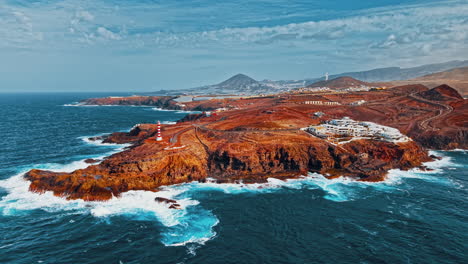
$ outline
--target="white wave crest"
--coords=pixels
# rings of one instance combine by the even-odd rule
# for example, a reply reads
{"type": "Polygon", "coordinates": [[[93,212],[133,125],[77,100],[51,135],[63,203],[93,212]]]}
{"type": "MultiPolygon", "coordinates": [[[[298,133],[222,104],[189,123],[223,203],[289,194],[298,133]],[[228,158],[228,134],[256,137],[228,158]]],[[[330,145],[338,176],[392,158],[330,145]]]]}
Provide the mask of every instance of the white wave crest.
{"type": "Polygon", "coordinates": [[[162,121],[161,124],[171,125],[176,124],[177,124],[177,122],[171,121],[162,121]]]}
{"type": "Polygon", "coordinates": [[[451,185],[458,185],[449,179],[441,176],[441,174],[445,168],[456,167],[461,166],[453,162],[451,157],[445,155],[440,151],[429,151],[429,154],[439,157],[441,159],[435,159],[431,161],[423,163],[423,166],[426,166],[428,170],[422,170],[418,168],[414,168],[407,171],[399,170],[401,169],[393,169],[388,172],[387,182],[396,183],[400,183],[406,178],[425,180],[425,181],[444,184],[451,185]]]}
{"type": "Polygon", "coordinates": [[[203,113],[200,111],[196,111],[180,110],[174,110],[158,108],[154,107],[153,109],[152,107],[152,110],[159,111],[168,111],[178,113],[185,113],[190,114],[203,113]]]}
{"type": "MultiPolygon", "coordinates": [[[[0,186],[9,193],[0,199],[0,212],[5,215],[14,215],[37,209],[53,212],[58,211],[69,211],[73,213],[88,213],[97,218],[106,218],[118,216],[136,220],[156,220],[162,224],[161,236],[163,244],[167,246],[176,246],[202,244],[216,236],[214,228],[219,222],[216,216],[210,211],[206,209],[196,200],[192,198],[194,193],[209,191],[219,191],[227,194],[258,193],[264,193],[273,192],[284,189],[307,189],[324,191],[323,198],[335,202],[343,202],[366,198],[369,194],[368,188],[371,188],[379,192],[393,192],[405,178],[414,178],[445,183],[441,178],[432,175],[440,172],[441,167],[454,166],[449,157],[443,157],[443,159],[425,163],[427,167],[435,170],[426,172],[417,170],[404,171],[398,170],[390,170],[388,180],[381,182],[363,182],[344,177],[328,179],[318,173],[311,173],[301,178],[285,180],[269,178],[266,183],[242,184],[225,183],[219,184],[209,180],[205,183],[194,182],[162,187],[158,192],[144,191],[131,191],[122,193],[120,197],[113,197],[110,201],[100,202],[88,202],[81,200],[68,200],[54,196],[52,192],[40,194],[28,192],[29,182],[25,180],[22,175],[26,170],[6,180],[0,181],[0,186]],[[169,209],[167,204],[155,202],[155,197],[160,197],[176,200],[181,206],[182,210],[169,209]]],[[[52,163],[40,165],[33,167],[57,171],[71,171],[88,166],[82,159],[65,165],[52,163]]],[[[441,156],[441,152],[436,154],[441,156]]]]}
{"type": "Polygon", "coordinates": [[[100,146],[113,147],[114,150],[113,150],[111,154],[122,151],[123,150],[127,147],[131,146],[131,144],[127,144],[107,143],[103,143],[104,139],[99,138],[99,139],[92,140],[89,138],[96,138],[101,137],[108,134],[104,133],[101,133],[103,134],[99,134],[91,136],[83,136],[78,138],[88,144],[96,146],[100,146]]]}

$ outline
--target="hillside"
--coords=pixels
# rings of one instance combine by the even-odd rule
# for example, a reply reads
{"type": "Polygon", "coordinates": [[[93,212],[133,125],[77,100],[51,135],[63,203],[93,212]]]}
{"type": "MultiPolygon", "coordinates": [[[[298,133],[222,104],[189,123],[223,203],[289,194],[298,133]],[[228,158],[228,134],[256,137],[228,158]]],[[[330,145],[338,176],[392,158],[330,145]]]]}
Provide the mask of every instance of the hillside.
{"type": "Polygon", "coordinates": [[[457,68],[446,71],[431,74],[412,79],[401,81],[392,81],[391,83],[394,85],[400,85],[416,83],[423,84],[429,88],[433,88],[444,84],[448,85],[456,89],[464,97],[468,96],[468,67],[460,67],[462,68],[457,68]]]}
{"type": "Polygon", "coordinates": [[[429,90],[426,86],[419,84],[407,84],[409,85],[405,85],[393,87],[390,89],[388,90],[390,91],[396,95],[406,95],[416,93],[420,93],[429,90]]]}
{"type": "MultiPolygon", "coordinates": [[[[384,90],[363,91],[352,93],[331,93],[320,95],[291,93],[274,96],[220,99],[189,102],[185,110],[198,109],[201,105],[227,108],[231,105],[232,110],[220,111],[216,115],[196,114],[174,124],[162,126],[163,141],[154,140],[159,126],[153,123],[139,124],[128,132],[119,132],[100,138],[106,143],[133,143],[132,147],[111,156],[97,164],[68,173],[39,170],[32,170],[24,176],[31,182],[30,190],[36,192],[53,191],[55,195],[62,196],[68,199],[107,200],[131,190],[155,190],[161,186],[196,181],[262,183],[272,177],[282,179],[295,178],[310,172],[316,172],[331,178],[343,175],[361,181],[382,181],[390,169],[405,170],[420,166],[431,158],[423,147],[434,149],[445,149],[468,148],[467,100],[463,100],[454,89],[448,86],[442,86],[429,90],[420,84],[384,90]],[[408,141],[390,141],[373,138],[348,140],[335,142],[328,139],[311,135],[303,128],[321,124],[329,120],[348,117],[354,120],[371,122],[395,128],[413,139],[408,141]],[[308,100],[338,101],[339,105],[323,105],[305,104],[308,100]],[[349,101],[366,100],[364,105],[349,105],[349,101]],[[326,114],[320,118],[313,115],[319,111],[326,114]]],[[[134,97],[114,99],[120,103],[141,103],[134,97]]],[[[340,78],[336,82],[358,84],[350,78],[340,78]]],[[[111,100],[103,97],[102,101],[108,104],[111,100]]],[[[152,100],[164,100],[169,98],[153,98],[152,100]]],[[[92,102],[100,102],[98,98],[92,102]]]]}
{"type": "Polygon", "coordinates": [[[340,77],[326,81],[319,81],[307,86],[308,88],[321,87],[327,87],[333,89],[341,89],[351,87],[368,86],[372,86],[372,84],[358,80],[348,76],[344,76],[346,77],[340,77]]]}
{"type": "Polygon", "coordinates": [[[257,86],[259,83],[257,81],[250,77],[244,74],[236,74],[230,78],[216,85],[216,86],[220,87],[224,87],[228,89],[244,88],[248,88],[252,86],[257,86]]]}
{"type": "Polygon", "coordinates": [[[395,67],[379,68],[366,71],[354,72],[348,72],[329,76],[332,78],[335,78],[345,76],[349,76],[361,80],[369,82],[379,82],[399,80],[404,80],[411,79],[422,76],[438,72],[445,71],[456,68],[464,67],[468,67],[468,60],[460,61],[457,60],[443,63],[431,64],[423,65],[415,67],[405,68],[395,67]]]}
{"type": "Polygon", "coordinates": [[[429,90],[420,92],[418,95],[426,99],[434,101],[448,101],[459,100],[463,100],[463,97],[453,88],[449,86],[444,84],[445,85],[441,85],[429,90]]]}
{"type": "MultiPolygon", "coordinates": [[[[445,83],[457,89],[464,96],[468,96],[468,83],[465,72],[468,67],[468,60],[460,61],[456,60],[443,63],[431,64],[423,65],[409,68],[393,67],[380,68],[356,72],[348,72],[332,75],[330,75],[330,79],[335,79],[341,77],[353,78],[366,82],[392,82],[384,84],[385,86],[392,85],[397,86],[415,83],[415,78],[417,78],[419,83],[432,88],[445,83]],[[436,75],[432,74],[446,71],[448,74],[436,75]],[[450,72],[456,68],[459,68],[463,70],[450,72]]],[[[168,90],[162,90],[146,93],[139,93],[142,95],[159,95],[174,96],[186,93],[187,94],[199,95],[212,93],[221,94],[269,94],[287,91],[307,86],[312,87],[316,87],[311,85],[319,85],[324,86],[323,83],[316,84],[324,79],[324,77],[309,78],[293,80],[266,80],[258,81],[244,74],[236,74],[230,78],[217,84],[186,89],[168,90]]]]}

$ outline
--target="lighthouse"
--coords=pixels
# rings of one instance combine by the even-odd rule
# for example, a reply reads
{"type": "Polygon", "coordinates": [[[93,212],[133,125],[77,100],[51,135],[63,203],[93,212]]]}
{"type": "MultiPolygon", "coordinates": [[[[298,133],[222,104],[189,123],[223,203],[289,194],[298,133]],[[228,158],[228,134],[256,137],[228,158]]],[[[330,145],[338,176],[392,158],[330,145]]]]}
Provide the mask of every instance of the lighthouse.
{"type": "Polygon", "coordinates": [[[329,79],[329,74],[327,71],[325,74],[325,81],[328,81],[329,79]]]}
{"type": "Polygon", "coordinates": [[[162,141],[161,130],[161,126],[160,121],[158,121],[157,126],[157,134],[156,141],[162,141]]]}

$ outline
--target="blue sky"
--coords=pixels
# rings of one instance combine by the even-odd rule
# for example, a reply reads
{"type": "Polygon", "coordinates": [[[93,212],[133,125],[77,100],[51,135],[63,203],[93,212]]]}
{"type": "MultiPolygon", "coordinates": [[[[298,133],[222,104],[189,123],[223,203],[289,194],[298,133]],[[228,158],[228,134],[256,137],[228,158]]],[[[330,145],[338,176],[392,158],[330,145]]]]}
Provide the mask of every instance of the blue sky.
{"type": "Polygon", "coordinates": [[[35,0],[0,0],[0,91],[146,91],[195,87],[219,82],[237,73],[244,73],[256,79],[299,79],[320,76],[325,72],[336,73],[390,66],[406,67],[468,58],[468,1],[455,1],[337,0],[263,0],[259,1],[169,0],[35,0]]]}

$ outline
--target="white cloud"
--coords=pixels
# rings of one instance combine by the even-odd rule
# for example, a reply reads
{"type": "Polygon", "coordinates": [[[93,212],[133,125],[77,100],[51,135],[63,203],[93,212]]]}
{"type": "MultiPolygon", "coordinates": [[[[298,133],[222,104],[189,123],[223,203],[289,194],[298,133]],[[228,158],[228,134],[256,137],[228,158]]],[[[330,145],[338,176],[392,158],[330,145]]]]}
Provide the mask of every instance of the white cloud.
{"type": "MultiPolygon", "coordinates": [[[[328,19],[309,21],[325,15],[314,16],[309,14],[320,12],[312,10],[294,10],[276,20],[269,10],[244,10],[247,14],[215,13],[216,7],[184,8],[167,0],[156,3],[151,1],[119,2],[120,7],[115,7],[115,2],[90,0],[37,1],[29,5],[16,5],[11,2],[0,0],[0,51],[13,48],[72,54],[76,51],[81,54],[89,52],[120,54],[135,56],[143,51],[159,55],[170,62],[184,54],[188,59],[199,49],[211,54],[209,64],[214,68],[219,64],[236,62],[241,65],[258,64],[270,65],[273,59],[282,65],[299,60],[313,68],[314,64],[329,63],[336,66],[357,70],[352,66],[358,66],[362,69],[378,66],[414,64],[464,58],[467,50],[468,36],[468,2],[450,0],[433,4],[405,5],[339,13],[333,10],[326,10],[332,13],[328,19]],[[213,14],[213,19],[193,14],[213,14]],[[307,21],[299,23],[291,23],[291,21],[307,21]],[[250,25],[275,25],[271,26],[254,26],[250,25]]],[[[208,59],[196,61],[207,64],[208,59]]]]}
{"type": "Polygon", "coordinates": [[[97,32],[99,35],[106,39],[113,40],[120,40],[122,37],[120,35],[109,30],[104,27],[98,27],[97,32]]]}
{"type": "Polygon", "coordinates": [[[85,10],[81,10],[83,11],[77,11],[75,15],[76,18],[84,21],[88,21],[90,22],[94,20],[94,16],[89,12],[85,10]]]}

